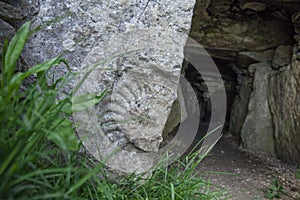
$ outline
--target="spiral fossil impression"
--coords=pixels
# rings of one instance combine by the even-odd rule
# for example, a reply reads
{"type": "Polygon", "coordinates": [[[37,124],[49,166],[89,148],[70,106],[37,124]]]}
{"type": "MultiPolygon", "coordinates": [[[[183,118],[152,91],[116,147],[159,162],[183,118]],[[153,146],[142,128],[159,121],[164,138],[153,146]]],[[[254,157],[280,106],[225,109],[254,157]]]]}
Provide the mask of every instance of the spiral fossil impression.
{"type": "MultiPolygon", "coordinates": [[[[109,40],[107,46],[114,46],[110,43],[116,44],[126,38],[132,38],[132,41],[134,49],[128,49],[130,45],[113,49],[109,52],[105,49],[96,46],[89,54],[84,61],[83,68],[87,68],[92,66],[98,66],[87,78],[85,82],[78,91],[78,94],[98,94],[105,89],[109,89],[109,93],[101,103],[97,107],[92,109],[96,110],[96,116],[90,115],[86,117],[96,117],[95,123],[99,123],[99,128],[114,146],[125,148],[129,145],[135,147],[136,151],[151,152],[158,152],[161,142],[163,141],[162,134],[173,104],[177,97],[177,91],[181,67],[180,66],[179,59],[181,63],[183,58],[183,53],[180,49],[180,44],[174,44],[174,41],[181,41],[177,38],[172,38],[168,32],[163,32],[159,35],[151,34],[151,30],[147,30],[142,35],[140,30],[126,35],[119,35],[109,40]],[[126,51],[130,52],[117,57],[104,65],[96,65],[108,57],[126,51]],[[138,44],[133,38],[145,36],[145,41],[151,41],[150,44],[138,44]],[[179,51],[174,52],[174,48],[179,51]]],[[[88,138],[87,132],[79,131],[80,138],[88,138]]],[[[81,123],[86,123],[78,115],[76,118],[81,123]]],[[[96,139],[95,143],[98,143],[100,139],[96,139]]],[[[89,122],[93,120],[84,119],[89,122]]]]}
{"type": "Polygon", "coordinates": [[[126,74],[117,82],[113,88],[111,95],[101,104],[101,109],[100,114],[102,127],[104,132],[112,142],[123,147],[129,142],[140,149],[152,152],[158,151],[160,143],[162,142],[162,133],[166,120],[165,116],[169,116],[169,110],[165,108],[176,99],[176,95],[171,93],[172,91],[168,85],[167,80],[165,85],[162,85],[160,79],[171,80],[163,76],[161,70],[157,69],[158,70],[151,70],[151,74],[143,74],[133,71],[126,74]],[[151,82],[146,82],[147,80],[151,80],[151,82]]]}

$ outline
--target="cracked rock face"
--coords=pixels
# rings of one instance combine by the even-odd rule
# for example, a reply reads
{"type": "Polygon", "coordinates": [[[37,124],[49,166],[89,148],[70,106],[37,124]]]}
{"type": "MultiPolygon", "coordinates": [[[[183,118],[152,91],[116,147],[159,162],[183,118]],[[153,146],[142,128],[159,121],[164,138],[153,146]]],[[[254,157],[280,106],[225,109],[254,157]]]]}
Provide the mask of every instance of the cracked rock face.
{"type": "Polygon", "coordinates": [[[274,134],[276,151],[277,155],[283,160],[290,163],[299,164],[300,160],[300,144],[299,146],[300,138],[300,105],[299,101],[300,97],[300,61],[295,61],[291,64],[286,66],[270,78],[270,86],[268,95],[270,107],[273,117],[274,126],[275,130],[274,134]]]}
{"type": "Polygon", "coordinates": [[[112,54],[118,51],[125,52],[126,48],[123,43],[127,38],[140,38],[141,44],[132,44],[136,41],[134,39],[131,44],[128,39],[126,45],[130,46],[129,51],[133,50],[133,52],[113,60],[107,64],[114,72],[100,71],[93,72],[88,76],[86,81],[79,90],[78,94],[92,93],[98,93],[107,88],[110,88],[110,93],[99,106],[99,120],[104,132],[110,139],[114,143],[123,147],[129,143],[146,152],[157,152],[162,141],[162,132],[170,112],[171,107],[177,96],[178,79],[180,75],[180,59],[182,59],[182,50],[179,48],[184,46],[184,42],[177,46],[173,46],[173,41],[180,41],[180,37],[171,37],[168,32],[161,32],[158,37],[156,33],[157,29],[147,29],[132,33],[124,33],[113,36],[108,40],[106,45],[113,48],[107,49],[103,49],[99,46],[95,47],[86,58],[83,67],[92,66],[98,62],[105,59],[104,54],[112,54]],[[121,45],[114,48],[112,47],[115,45],[121,45]],[[135,52],[134,49],[142,49],[135,52]],[[144,47],[147,43],[147,48],[144,47]]]}
{"type": "MultiPolygon", "coordinates": [[[[94,0],[87,1],[77,0],[60,1],[56,0],[40,1],[40,11],[33,19],[32,26],[40,25],[59,16],[68,11],[67,15],[56,23],[52,24],[34,35],[27,46],[26,54],[32,64],[54,57],[64,52],[64,56],[69,60],[72,70],[83,72],[74,82],[75,85],[90,67],[94,66],[96,69],[92,71],[78,91],[76,95],[93,94],[99,94],[105,90],[109,90],[103,101],[86,112],[75,114],[74,119],[78,127],[78,134],[89,153],[99,160],[110,154],[114,148],[121,147],[123,151],[118,153],[119,159],[109,161],[108,165],[120,173],[142,172],[152,166],[154,157],[147,154],[158,152],[163,139],[162,135],[173,104],[177,97],[177,92],[183,57],[183,49],[190,30],[192,17],[195,1],[188,0],[164,1],[132,0],[128,1],[94,0]],[[107,59],[104,65],[98,64],[107,59]],[[128,151],[128,156],[124,151],[128,151]]],[[[52,73],[55,80],[67,71],[62,66],[58,66],[52,73]]]]}
{"type": "Polygon", "coordinates": [[[274,141],[273,136],[274,132],[273,127],[272,117],[269,106],[268,99],[268,89],[269,85],[268,78],[272,72],[271,64],[266,62],[262,63],[254,64],[249,66],[250,68],[254,68],[255,71],[253,85],[253,89],[248,107],[248,112],[241,131],[241,135],[244,147],[250,150],[264,152],[270,154],[274,154],[274,141]]]}

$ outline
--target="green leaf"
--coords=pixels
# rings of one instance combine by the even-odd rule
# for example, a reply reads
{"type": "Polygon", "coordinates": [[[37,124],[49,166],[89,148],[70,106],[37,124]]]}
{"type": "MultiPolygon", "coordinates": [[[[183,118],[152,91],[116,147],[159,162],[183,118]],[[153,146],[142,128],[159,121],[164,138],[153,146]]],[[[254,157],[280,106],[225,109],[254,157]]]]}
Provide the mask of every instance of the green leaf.
{"type": "Polygon", "coordinates": [[[54,57],[56,58],[53,58],[43,63],[39,64],[36,65],[31,68],[25,73],[23,74],[22,79],[23,79],[31,75],[46,71],[50,69],[52,67],[61,63],[63,63],[67,65],[66,61],[64,61],[66,60],[59,57],[54,57]]]}
{"type": "MultiPolygon", "coordinates": [[[[21,72],[16,73],[10,78],[8,86],[8,94],[11,95],[13,91],[18,90],[21,84],[24,79],[31,75],[40,73],[44,72],[48,70],[52,67],[61,63],[67,64],[65,63],[67,62],[63,59],[58,57],[56,57],[49,60],[44,63],[35,65],[26,72],[23,73],[21,72]]],[[[43,77],[41,81],[46,81],[45,77],[43,77]]],[[[7,87],[5,84],[4,87],[7,87]]]]}
{"type": "Polygon", "coordinates": [[[17,90],[18,90],[21,85],[22,81],[21,76],[22,78],[22,73],[18,72],[19,73],[14,74],[12,78],[10,80],[8,85],[4,87],[7,87],[7,91],[8,93],[6,94],[12,95],[13,92],[17,90]]]}
{"type": "Polygon", "coordinates": [[[175,196],[174,185],[173,183],[170,183],[171,187],[171,199],[174,200],[175,200],[175,196]]]}
{"type": "Polygon", "coordinates": [[[271,190],[267,190],[266,193],[265,197],[268,199],[273,199],[275,196],[273,191],[271,190]]]}
{"type": "Polygon", "coordinates": [[[2,50],[2,71],[5,71],[5,57],[8,47],[9,42],[7,41],[9,40],[5,39],[4,42],[2,50]]]}
{"type": "Polygon", "coordinates": [[[23,24],[11,41],[9,44],[9,45],[5,54],[4,65],[4,72],[2,73],[6,74],[6,75],[8,79],[9,80],[15,69],[16,64],[20,56],[25,44],[27,40],[30,24],[30,22],[25,22],[27,23],[23,24]]]}
{"type": "Polygon", "coordinates": [[[79,96],[73,96],[72,101],[72,112],[76,112],[84,110],[88,108],[90,108],[101,101],[107,93],[107,90],[106,90],[99,95],[96,95],[92,94],[79,96]]]}
{"type": "Polygon", "coordinates": [[[79,147],[79,141],[77,137],[75,136],[73,126],[72,128],[72,123],[68,120],[66,119],[62,121],[58,119],[56,123],[60,123],[59,124],[55,130],[49,133],[48,137],[47,138],[56,144],[56,145],[65,150],[77,151],[79,147]]]}

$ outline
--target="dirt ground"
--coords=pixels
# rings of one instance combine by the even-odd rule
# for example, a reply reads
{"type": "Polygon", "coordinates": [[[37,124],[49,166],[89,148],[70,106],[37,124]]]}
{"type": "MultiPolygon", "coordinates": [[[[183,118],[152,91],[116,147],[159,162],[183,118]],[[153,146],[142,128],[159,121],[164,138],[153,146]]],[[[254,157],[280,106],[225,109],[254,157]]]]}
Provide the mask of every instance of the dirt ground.
{"type": "Polygon", "coordinates": [[[266,190],[272,186],[272,181],[277,180],[278,184],[283,187],[282,192],[279,192],[281,197],[276,199],[291,200],[300,200],[300,180],[295,178],[295,174],[297,170],[296,166],[289,166],[274,158],[263,155],[255,156],[239,147],[236,139],[228,134],[225,134],[217,144],[210,154],[204,159],[198,170],[202,173],[209,176],[212,183],[225,188],[228,192],[230,196],[228,199],[237,200],[262,200],[266,199],[266,190]]]}

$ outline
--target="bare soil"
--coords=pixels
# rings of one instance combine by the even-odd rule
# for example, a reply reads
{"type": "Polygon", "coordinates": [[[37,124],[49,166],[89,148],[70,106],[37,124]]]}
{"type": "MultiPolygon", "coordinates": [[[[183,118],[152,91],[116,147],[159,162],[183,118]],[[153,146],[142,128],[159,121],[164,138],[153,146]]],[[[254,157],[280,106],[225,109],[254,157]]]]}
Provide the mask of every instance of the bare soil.
{"type": "Polygon", "coordinates": [[[300,200],[300,180],[295,178],[295,174],[297,170],[296,166],[290,166],[273,157],[262,155],[255,155],[242,149],[238,146],[237,141],[233,136],[227,134],[222,137],[210,154],[206,157],[200,165],[198,170],[206,176],[210,178],[211,183],[218,185],[226,189],[230,196],[228,199],[237,200],[262,200],[266,199],[266,190],[272,186],[272,181],[276,180],[283,188],[282,192],[280,192],[280,198],[276,199],[291,200],[300,200]]]}

